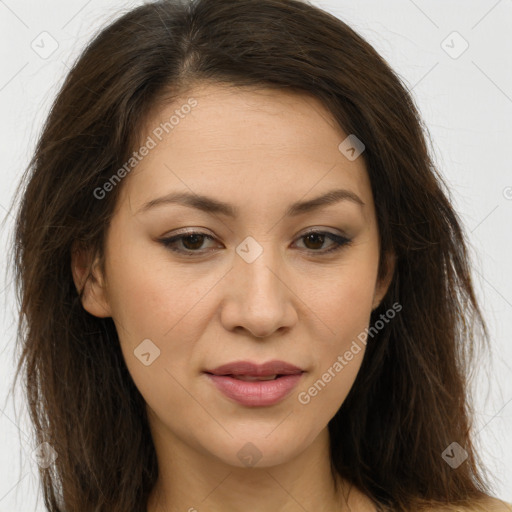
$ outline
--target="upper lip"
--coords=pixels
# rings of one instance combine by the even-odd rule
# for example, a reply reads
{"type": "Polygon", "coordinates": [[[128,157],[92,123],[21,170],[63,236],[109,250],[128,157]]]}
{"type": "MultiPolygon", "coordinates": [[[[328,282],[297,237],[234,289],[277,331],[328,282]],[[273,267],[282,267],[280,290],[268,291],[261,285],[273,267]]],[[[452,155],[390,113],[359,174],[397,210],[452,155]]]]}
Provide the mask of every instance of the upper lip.
{"type": "Polygon", "coordinates": [[[217,375],[236,375],[262,377],[274,375],[284,375],[299,374],[303,372],[302,369],[292,364],[279,360],[273,360],[262,364],[258,364],[250,361],[236,361],[225,364],[211,370],[206,370],[206,373],[217,375]]]}

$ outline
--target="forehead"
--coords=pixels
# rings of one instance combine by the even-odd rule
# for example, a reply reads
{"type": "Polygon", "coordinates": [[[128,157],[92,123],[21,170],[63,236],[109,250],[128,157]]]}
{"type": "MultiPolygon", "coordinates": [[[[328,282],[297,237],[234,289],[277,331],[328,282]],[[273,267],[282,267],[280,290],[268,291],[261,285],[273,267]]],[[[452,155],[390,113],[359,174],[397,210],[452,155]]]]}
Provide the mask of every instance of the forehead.
{"type": "Polygon", "coordinates": [[[188,148],[192,143],[200,153],[224,150],[244,152],[262,147],[273,154],[280,152],[288,154],[298,153],[301,157],[311,151],[317,152],[344,135],[329,112],[319,100],[309,95],[270,89],[258,89],[211,85],[203,85],[192,90],[170,104],[154,111],[146,126],[146,132],[153,131],[170,119],[173,113],[179,113],[193,99],[198,104],[188,112],[173,122],[178,122],[169,133],[165,133],[163,142],[176,151],[181,147],[188,148]],[[331,136],[326,140],[325,135],[331,136]]]}
{"type": "Polygon", "coordinates": [[[194,88],[173,101],[155,108],[147,118],[141,138],[141,145],[152,146],[123,183],[124,193],[129,194],[132,211],[157,194],[179,190],[233,199],[237,196],[257,194],[269,196],[279,193],[291,196],[304,196],[311,188],[313,194],[335,187],[349,188],[362,197],[365,202],[371,200],[370,186],[363,158],[352,161],[346,158],[339,149],[339,145],[347,136],[319,100],[309,95],[269,89],[239,88],[215,85],[202,85],[194,88]]]}

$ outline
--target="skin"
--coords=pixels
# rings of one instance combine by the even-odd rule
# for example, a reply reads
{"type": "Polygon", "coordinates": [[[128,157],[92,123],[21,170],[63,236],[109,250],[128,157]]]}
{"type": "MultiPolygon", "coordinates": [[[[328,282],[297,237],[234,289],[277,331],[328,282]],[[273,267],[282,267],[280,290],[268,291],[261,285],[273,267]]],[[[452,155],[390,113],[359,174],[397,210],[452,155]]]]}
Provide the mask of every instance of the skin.
{"type": "Polygon", "coordinates": [[[124,179],[117,207],[107,234],[104,275],[94,264],[93,279],[84,280],[89,255],[73,255],[73,273],[78,290],[85,285],[83,307],[97,317],[113,317],[126,364],[145,401],[159,464],[159,479],[149,499],[147,512],[204,510],[265,512],[332,511],[371,511],[376,510],[362,493],[339,479],[343,496],[336,494],[329,467],[328,424],[349,393],[362,362],[365,345],[307,405],[297,400],[299,392],[308,390],[369,326],[371,312],[385,296],[395,266],[390,256],[386,279],[378,281],[379,235],[370,183],[362,156],[350,162],[337,147],[347,137],[321,103],[309,96],[268,90],[239,89],[202,84],[171,104],[158,108],[149,118],[144,139],[191,96],[199,103],[124,179]],[[297,389],[276,405],[264,407],[244,407],[221,394],[202,371],[235,360],[267,361],[281,358],[306,370],[297,389]],[[139,213],[145,203],[175,190],[207,195],[237,206],[240,214],[235,219],[177,204],[164,204],[139,213]],[[291,202],[311,199],[338,187],[357,193],[364,206],[346,200],[294,217],[283,217],[291,202]],[[158,241],[188,227],[215,237],[194,243],[176,242],[175,247],[194,250],[201,255],[191,258],[172,251],[158,241]],[[325,242],[303,238],[313,228],[350,237],[352,244],[324,256],[320,254],[336,244],[326,236],[325,242]],[[264,249],[261,255],[250,264],[237,254],[236,248],[249,235],[264,249]],[[147,367],[133,353],[145,338],[159,348],[161,354],[147,367]],[[262,458],[249,468],[236,454],[250,441],[262,458]]]}

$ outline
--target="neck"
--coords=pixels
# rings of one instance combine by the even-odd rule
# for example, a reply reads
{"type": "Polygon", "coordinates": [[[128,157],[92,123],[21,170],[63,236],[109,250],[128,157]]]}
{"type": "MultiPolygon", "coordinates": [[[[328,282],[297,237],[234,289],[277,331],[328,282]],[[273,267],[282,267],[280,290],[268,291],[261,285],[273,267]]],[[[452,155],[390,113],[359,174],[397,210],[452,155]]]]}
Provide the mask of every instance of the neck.
{"type": "Polygon", "coordinates": [[[157,453],[159,469],[158,480],[149,497],[147,512],[202,511],[216,512],[235,511],[267,512],[271,510],[277,512],[304,512],[304,510],[314,510],[318,512],[344,512],[350,510],[345,499],[347,488],[339,478],[340,493],[336,492],[335,485],[330,469],[329,438],[327,427],[317,437],[306,450],[282,464],[265,467],[241,467],[229,465],[207,453],[200,452],[175,439],[170,444],[167,430],[167,437],[158,436],[156,428],[153,436],[157,453]]]}

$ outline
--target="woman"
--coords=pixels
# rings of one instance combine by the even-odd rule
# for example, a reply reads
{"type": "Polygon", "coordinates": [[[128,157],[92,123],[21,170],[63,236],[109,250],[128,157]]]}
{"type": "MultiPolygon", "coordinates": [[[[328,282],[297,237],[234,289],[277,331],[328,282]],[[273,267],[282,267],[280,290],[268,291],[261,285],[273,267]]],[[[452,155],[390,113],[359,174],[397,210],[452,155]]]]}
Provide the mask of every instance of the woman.
{"type": "Polygon", "coordinates": [[[77,60],[55,102],[27,173],[16,226],[15,262],[21,309],[19,334],[27,395],[42,454],[41,472],[46,508],[51,511],[276,511],[323,510],[327,511],[512,510],[508,505],[490,496],[490,486],[469,435],[472,420],[466,380],[479,342],[487,342],[487,330],[473,290],[464,235],[442,180],[430,160],[420,117],[406,88],[374,49],[341,20],[298,0],[163,0],[135,8],[103,30],[77,60]]]}

